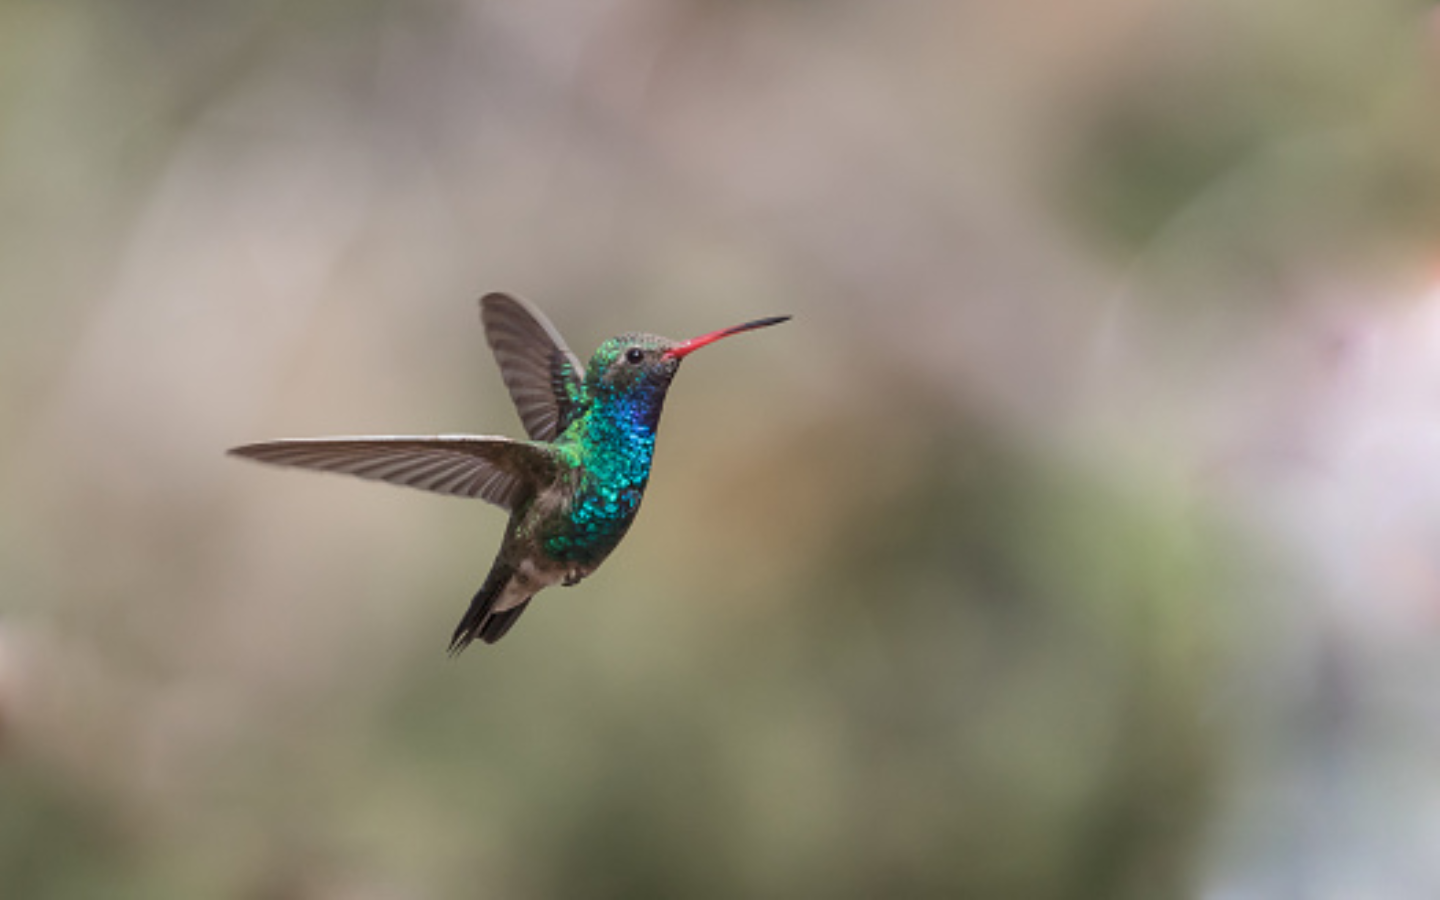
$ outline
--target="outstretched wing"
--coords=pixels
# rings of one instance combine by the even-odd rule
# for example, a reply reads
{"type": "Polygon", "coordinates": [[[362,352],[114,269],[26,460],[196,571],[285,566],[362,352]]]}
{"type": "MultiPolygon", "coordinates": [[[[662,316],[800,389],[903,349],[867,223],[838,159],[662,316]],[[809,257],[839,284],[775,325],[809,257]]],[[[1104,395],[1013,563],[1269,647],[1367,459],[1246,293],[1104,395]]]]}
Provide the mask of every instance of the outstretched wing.
{"type": "Polygon", "coordinates": [[[509,510],[535,492],[536,488],[554,479],[557,470],[555,458],[546,448],[501,437],[479,436],[447,436],[427,437],[377,436],[279,440],[234,447],[229,454],[277,465],[351,474],[364,478],[456,496],[480,498],[509,510]]]}
{"type": "Polygon", "coordinates": [[[527,434],[535,441],[553,441],[569,424],[583,400],[584,369],[558,332],[540,311],[522,299],[501,293],[490,293],[480,299],[481,317],[487,338],[501,370],[502,377],[516,406],[527,434]]]}

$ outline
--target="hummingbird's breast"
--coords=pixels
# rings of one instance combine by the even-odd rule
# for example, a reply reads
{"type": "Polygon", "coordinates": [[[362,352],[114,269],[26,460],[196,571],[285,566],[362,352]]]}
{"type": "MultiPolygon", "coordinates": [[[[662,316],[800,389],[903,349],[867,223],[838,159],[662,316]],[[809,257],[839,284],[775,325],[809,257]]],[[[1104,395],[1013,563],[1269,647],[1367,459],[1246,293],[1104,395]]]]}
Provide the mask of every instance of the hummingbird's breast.
{"type": "Polygon", "coordinates": [[[633,418],[592,414],[557,441],[557,448],[575,463],[568,480],[568,504],[543,539],[544,551],[553,558],[590,567],[598,565],[621,541],[636,516],[648,481],[656,436],[652,427],[634,427],[633,418]]]}

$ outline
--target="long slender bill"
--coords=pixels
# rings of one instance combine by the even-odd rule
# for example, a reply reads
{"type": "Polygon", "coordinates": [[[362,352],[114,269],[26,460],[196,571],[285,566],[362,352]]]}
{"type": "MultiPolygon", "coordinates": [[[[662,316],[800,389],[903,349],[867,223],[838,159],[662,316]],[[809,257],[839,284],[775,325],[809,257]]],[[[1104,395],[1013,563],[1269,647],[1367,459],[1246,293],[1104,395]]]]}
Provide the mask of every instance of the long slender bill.
{"type": "Polygon", "coordinates": [[[775,325],[791,319],[789,315],[765,318],[705,334],[682,342],[671,348],[662,355],[666,358],[681,359],[698,349],[726,337],[741,333],[775,325]]]}

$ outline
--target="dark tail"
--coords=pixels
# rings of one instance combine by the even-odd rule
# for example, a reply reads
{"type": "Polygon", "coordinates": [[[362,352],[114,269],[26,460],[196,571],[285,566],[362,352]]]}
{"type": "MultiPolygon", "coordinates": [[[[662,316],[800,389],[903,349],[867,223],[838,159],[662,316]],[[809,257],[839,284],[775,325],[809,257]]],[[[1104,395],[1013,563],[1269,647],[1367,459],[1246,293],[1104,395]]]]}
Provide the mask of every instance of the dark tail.
{"type": "Polygon", "coordinates": [[[492,607],[501,596],[515,571],[510,565],[497,559],[485,581],[474,597],[467,611],[454,632],[449,648],[450,655],[454,656],[463,650],[477,637],[488,643],[494,643],[506,634],[528,605],[528,599],[504,611],[492,612],[492,607]]]}

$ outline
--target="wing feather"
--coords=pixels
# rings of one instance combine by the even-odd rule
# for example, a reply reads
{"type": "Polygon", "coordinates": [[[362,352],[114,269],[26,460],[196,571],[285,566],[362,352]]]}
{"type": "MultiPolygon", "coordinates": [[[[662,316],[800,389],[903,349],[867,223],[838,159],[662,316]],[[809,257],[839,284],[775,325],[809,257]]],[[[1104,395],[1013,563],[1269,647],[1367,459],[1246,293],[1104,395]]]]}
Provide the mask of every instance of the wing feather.
{"type": "Polygon", "coordinates": [[[481,316],[487,339],[497,360],[504,381],[530,438],[537,441],[553,441],[569,424],[583,398],[583,368],[558,331],[538,309],[522,299],[502,293],[491,293],[481,298],[481,316]]]}
{"type": "Polygon", "coordinates": [[[502,437],[482,436],[442,436],[432,437],[376,436],[280,440],[239,446],[228,451],[234,455],[276,465],[342,473],[448,495],[479,498],[509,510],[556,476],[556,460],[547,448],[502,437]]]}

